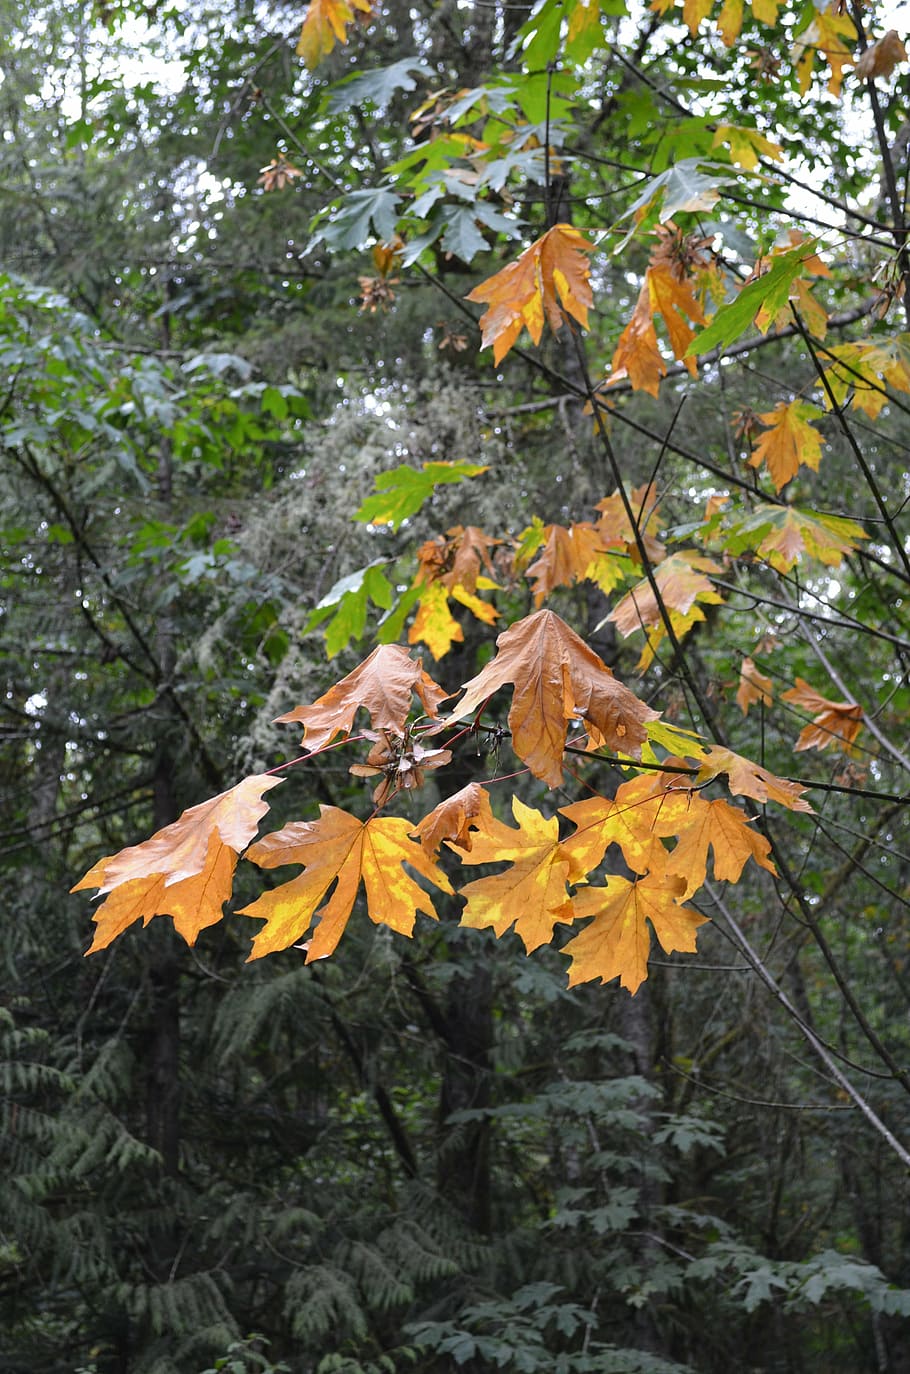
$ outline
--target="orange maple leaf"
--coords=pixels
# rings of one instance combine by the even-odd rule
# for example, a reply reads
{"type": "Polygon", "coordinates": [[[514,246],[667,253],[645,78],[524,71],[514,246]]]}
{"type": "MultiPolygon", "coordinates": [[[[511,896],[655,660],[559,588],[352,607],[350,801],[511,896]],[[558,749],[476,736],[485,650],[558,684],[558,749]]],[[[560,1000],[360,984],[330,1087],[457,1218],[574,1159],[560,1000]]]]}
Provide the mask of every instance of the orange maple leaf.
{"type": "Polygon", "coordinates": [[[299,707],[277,718],[276,723],[302,722],[304,726],[304,744],[310,752],[320,749],[341,733],[350,733],[358,708],[369,712],[372,727],[375,731],[386,729],[402,735],[411,706],[412,693],[417,695],[427,716],[437,717],[439,704],[449,696],[422,668],[421,661],[412,659],[404,647],[397,645],[380,645],[355,669],[334,685],[312,705],[299,707]]]}
{"type": "Polygon", "coordinates": [[[760,802],[775,801],[791,810],[812,813],[814,809],[801,795],[807,788],[773,774],[761,766],[722,746],[712,745],[699,761],[699,769],[696,781],[700,784],[723,774],[727,774],[729,790],[732,794],[748,796],[760,802]]]}
{"type": "Polygon", "coordinates": [[[632,882],[620,877],[610,877],[605,887],[585,887],[571,899],[574,918],[594,917],[589,925],[562,949],[572,960],[569,975],[569,986],[596,979],[607,982],[615,978],[634,995],[647,976],[647,964],[651,942],[649,921],[665,953],[694,952],[696,948],[696,929],[708,919],[678,903],[686,888],[686,880],[666,872],[656,872],[632,882]]]}
{"type": "Polygon", "coordinates": [[[773,411],[757,416],[768,429],[759,439],[748,463],[755,468],[766,462],[776,490],[780,491],[797,473],[801,464],[817,471],[820,463],[822,437],[810,422],[823,414],[819,407],[800,400],[795,400],[789,403],[779,402],[773,411]]]}
{"type": "Polygon", "coordinates": [[[88,954],[107,947],[126,928],[141,918],[146,926],[155,915],[172,915],[176,929],[191,946],[201,930],[221,920],[223,903],[230,898],[233,876],[239,852],[250,842],[269,807],[261,796],[282,781],[272,775],[251,775],[231,789],[185,811],[177,820],[154,834],[149,840],[99,860],[71,891],[97,887],[100,895],[111,893],[94,914],[97,929],[88,954]]]}
{"type": "Polygon", "coordinates": [[[537,608],[555,587],[572,585],[576,581],[591,579],[606,593],[624,578],[624,567],[617,554],[625,552],[625,543],[618,539],[613,540],[613,553],[606,546],[601,528],[588,522],[580,522],[568,527],[553,524],[546,526],[544,548],[527,570],[527,575],[534,585],[534,601],[537,608]]]}
{"type": "MultiPolygon", "coordinates": [[[[612,361],[608,387],[628,377],[632,388],[644,390],[657,397],[660,382],[667,370],[659,348],[653,321],[656,312],[664,319],[675,359],[683,361],[692,376],[696,375],[696,359],[685,356],[695,334],[688,321],[706,324],[704,312],[687,279],[679,276],[663,258],[655,262],[652,257],[652,265],[648,267],[633,315],[619,339],[612,361]]],[[[655,253],[663,251],[660,245],[655,253]]]]}
{"type": "Polygon", "coordinates": [[[443,841],[447,840],[456,847],[470,852],[473,844],[472,829],[480,825],[491,813],[488,794],[478,783],[470,783],[439,804],[418,822],[411,833],[419,838],[421,844],[428,855],[435,858],[443,841]]]}
{"type": "Polygon", "coordinates": [[[773,698],[773,685],[770,678],[759,671],[751,657],[745,656],[742,661],[739,684],[735,699],[744,715],[748,714],[750,706],[758,702],[771,706],[773,698]]]}
{"type": "Polygon", "coordinates": [[[402,818],[374,817],[365,823],[333,806],[321,806],[318,821],[292,823],[254,844],[245,856],[262,868],[273,868],[291,864],[304,864],[303,873],[263,895],[240,913],[267,921],[254,939],[251,960],[295,944],[308,930],[315,914],[321,919],[306,947],[307,963],[333,953],[347,923],[362,879],[371,921],[410,936],[418,910],[436,920],[437,913],[428,894],[401,868],[404,863],[446,893],[454,891],[445,875],[410,836],[412,824],[402,818]],[[338,881],[326,904],[318,911],[328,888],[338,881]]]}
{"type": "Polygon", "coordinates": [[[343,44],[347,42],[348,30],[355,18],[355,9],[368,19],[372,13],[372,0],[311,0],[302,27],[297,46],[297,55],[303,58],[310,71],[335,48],[336,41],[343,44]]]}
{"type": "Polygon", "coordinates": [[[746,862],[751,858],[761,867],[776,875],[777,871],[769,856],[771,847],[766,837],[752,828],[744,812],[722,799],[708,801],[694,794],[683,826],[659,814],[655,825],[663,833],[678,834],[677,842],[667,860],[667,870],[685,879],[684,897],[691,897],[705,881],[708,851],[712,848],[714,877],[717,881],[738,882],[746,862]]]}
{"type": "Polygon", "coordinates": [[[465,694],[451,718],[460,719],[482,706],[490,695],[509,682],[515,687],[508,719],[515,752],[537,777],[556,787],[562,779],[562,756],[569,724],[577,720],[587,732],[587,749],[608,748],[636,758],[647,736],[643,725],[659,716],[616,679],[597,654],[554,613],[545,608],[515,623],[497,637],[497,655],[465,687],[465,694]]]}
{"type": "Polygon", "coordinates": [[[495,572],[489,551],[501,542],[487,535],[479,527],[458,525],[449,529],[445,535],[425,542],[418,551],[418,583],[440,581],[450,588],[460,584],[469,594],[476,591],[478,580],[485,572],[492,580],[495,572]]]}
{"type": "Polygon", "coordinates": [[[781,700],[816,713],[812,722],[803,728],[794,749],[797,753],[810,748],[823,749],[834,746],[848,753],[852,751],[852,745],[862,725],[863,708],[855,703],[830,700],[816,691],[802,677],[797,677],[795,687],[781,694],[781,700]]]}
{"type": "Polygon", "coordinates": [[[589,282],[590,266],[585,254],[595,252],[594,245],[569,224],[557,224],[536,241],[515,261],[474,288],[465,299],[487,304],[489,308],[481,318],[482,348],[493,345],[495,365],[503,359],[526,327],[534,344],[539,344],[545,318],[556,333],[570,314],[586,329],[593,298],[589,282]]]}
{"type": "Polygon", "coordinates": [[[513,925],[529,953],[552,938],[554,924],[572,919],[566,883],[572,880],[573,865],[559,843],[559,823],[556,817],[546,818],[513,796],[512,809],[518,830],[494,818],[487,799],[472,824],[475,828],[470,851],[460,853],[461,862],[468,865],[506,861],[512,865],[507,871],[478,879],[459,889],[467,904],[460,919],[463,926],[478,929],[491,927],[499,937],[513,925]]]}
{"type": "Polygon", "coordinates": [[[596,795],[560,809],[560,813],[565,816],[577,827],[563,842],[564,849],[579,869],[586,874],[597,868],[612,843],[621,849],[625,863],[634,873],[644,874],[653,868],[663,872],[667,855],[657,825],[658,817],[662,815],[666,824],[685,823],[692,794],[687,787],[661,781],[660,776],[643,774],[622,784],[611,799],[596,795]]]}
{"type": "MultiPolygon", "coordinates": [[[[594,507],[601,513],[597,528],[606,547],[611,548],[618,544],[625,547],[627,553],[636,561],[641,563],[634,531],[621,493],[618,488],[594,507]]],[[[649,562],[656,565],[666,557],[666,549],[653,532],[660,529],[664,522],[659,513],[656,488],[651,484],[632,489],[628,494],[629,504],[634,514],[649,562]]]]}

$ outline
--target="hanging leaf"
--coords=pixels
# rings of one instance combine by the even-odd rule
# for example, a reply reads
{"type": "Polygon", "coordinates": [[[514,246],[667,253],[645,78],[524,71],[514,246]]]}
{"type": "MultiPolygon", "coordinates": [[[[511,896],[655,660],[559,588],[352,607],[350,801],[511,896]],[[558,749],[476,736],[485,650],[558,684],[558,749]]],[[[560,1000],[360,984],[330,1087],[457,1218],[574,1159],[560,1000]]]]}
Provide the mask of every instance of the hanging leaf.
{"type": "Polygon", "coordinates": [[[760,436],[749,462],[754,468],[766,463],[776,490],[780,491],[796,474],[802,464],[817,471],[820,463],[822,437],[810,422],[823,414],[817,406],[801,400],[795,400],[789,403],[779,402],[773,411],[763,413],[757,417],[768,428],[766,433],[760,436]]]}
{"type": "Polygon", "coordinates": [[[760,802],[774,801],[791,810],[811,813],[813,809],[802,797],[805,787],[777,776],[761,766],[722,746],[713,745],[705,753],[699,763],[697,782],[702,783],[723,774],[727,774],[729,790],[734,795],[744,795],[760,802]]]}
{"type": "Polygon", "coordinates": [[[679,904],[686,887],[685,880],[665,872],[650,874],[633,882],[621,877],[610,877],[604,887],[585,887],[571,899],[575,919],[594,917],[587,927],[564,946],[563,953],[570,957],[569,986],[594,980],[609,982],[615,977],[633,996],[646,977],[651,941],[649,921],[665,953],[694,952],[696,948],[696,930],[708,919],[679,904]]]}
{"type": "Polygon", "coordinates": [[[855,703],[833,701],[816,692],[803,678],[797,676],[795,687],[781,694],[781,700],[815,713],[813,721],[804,727],[794,748],[796,752],[812,748],[821,750],[830,747],[836,747],[848,753],[852,752],[852,745],[862,725],[863,712],[862,707],[855,703]]]}
{"type": "Polygon", "coordinates": [[[588,328],[588,311],[594,302],[589,282],[590,268],[586,255],[594,252],[594,246],[569,224],[557,224],[534,243],[515,261],[473,289],[465,299],[487,304],[488,308],[480,320],[483,348],[493,345],[495,365],[507,354],[525,327],[535,345],[540,342],[545,318],[554,332],[561,328],[568,314],[588,328]]]}
{"type": "Polygon", "coordinates": [[[98,861],[71,891],[98,887],[100,895],[111,893],[95,913],[96,933],[88,954],[106,947],[129,926],[141,918],[145,926],[155,915],[172,915],[176,929],[191,946],[201,930],[222,920],[224,902],[229,901],[238,854],[250,843],[269,807],[261,796],[281,782],[280,778],[261,774],[249,776],[231,789],[184,812],[175,822],[154,834],[149,840],[98,861]]]}
{"type": "Polygon", "coordinates": [[[493,817],[488,801],[472,824],[471,850],[460,850],[462,864],[470,865],[505,861],[511,865],[505,872],[480,878],[461,887],[460,892],[467,902],[460,921],[463,926],[478,929],[491,927],[498,937],[513,926],[529,953],[551,940],[556,922],[572,920],[567,888],[573,866],[558,841],[559,824],[555,817],[546,818],[513,796],[512,809],[518,830],[493,817]]]}
{"type": "Polygon", "coordinates": [[[437,920],[437,913],[429,896],[402,867],[404,863],[445,893],[453,891],[447,878],[410,836],[411,823],[401,818],[377,817],[364,822],[332,806],[321,806],[318,821],[292,823],[253,845],[245,856],[263,869],[295,864],[305,865],[303,874],[264,894],[240,913],[267,922],[254,939],[250,960],[290,947],[306,934],[315,915],[320,920],[306,947],[306,962],[326,957],[334,951],[347,923],[362,880],[370,919],[407,936],[411,934],[418,910],[437,920]],[[333,883],[334,890],[320,910],[320,904],[333,883]]]}
{"type": "Polygon", "coordinates": [[[355,18],[355,10],[368,18],[372,12],[372,0],[310,0],[297,45],[297,54],[303,58],[310,71],[335,48],[336,41],[345,44],[348,38],[348,30],[355,18]]]}
{"type": "Polygon", "coordinates": [[[855,66],[855,77],[862,80],[871,80],[879,76],[890,77],[897,65],[908,60],[907,49],[896,31],[891,29],[880,40],[868,46],[857,60],[855,66]]]}
{"type": "Polygon", "coordinates": [[[804,557],[813,558],[828,566],[838,566],[846,554],[856,549],[861,541],[868,537],[859,525],[849,519],[798,509],[794,507],[759,504],[746,517],[734,521],[723,538],[723,547],[729,553],[738,554],[751,549],[777,571],[788,572],[804,557]]]}
{"type": "Polygon", "coordinates": [[[742,662],[739,683],[736,695],[736,701],[744,715],[748,714],[749,708],[758,702],[770,707],[773,700],[773,685],[771,679],[758,670],[751,657],[745,656],[742,662]]]}

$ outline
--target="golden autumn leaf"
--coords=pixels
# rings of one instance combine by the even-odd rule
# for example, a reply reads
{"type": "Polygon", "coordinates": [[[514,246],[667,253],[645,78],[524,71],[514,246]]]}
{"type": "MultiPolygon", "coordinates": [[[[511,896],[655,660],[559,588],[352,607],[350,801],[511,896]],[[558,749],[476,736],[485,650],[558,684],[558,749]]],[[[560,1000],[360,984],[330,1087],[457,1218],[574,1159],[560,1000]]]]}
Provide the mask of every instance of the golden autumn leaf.
{"type": "Polygon", "coordinates": [[[408,643],[413,644],[423,641],[437,660],[449,652],[453,643],[460,643],[465,638],[462,627],[452,614],[448,605],[450,598],[469,609],[475,617],[484,623],[492,625],[499,616],[495,607],[458,584],[450,586],[447,581],[441,580],[429,584],[420,596],[415,617],[408,631],[408,643]]]}
{"type": "Polygon", "coordinates": [[[492,815],[488,795],[478,783],[470,783],[440,803],[417,823],[411,833],[418,837],[425,852],[431,857],[435,858],[443,841],[447,840],[455,847],[469,852],[473,844],[473,828],[480,826],[484,820],[492,815]]]}
{"type": "Polygon", "coordinates": [[[621,849],[624,862],[634,873],[643,874],[654,868],[660,871],[665,867],[666,851],[657,827],[658,816],[663,815],[665,822],[685,824],[692,792],[673,783],[662,782],[659,775],[643,774],[622,784],[612,798],[593,796],[559,810],[576,826],[575,831],[563,841],[564,850],[583,873],[590,873],[601,863],[610,845],[615,844],[621,849]]]}
{"type": "Polygon", "coordinates": [[[269,805],[261,797],[282,780],[262,773],[246,778],[231,789],[192,808],[144,842],[102,859],[72,888],[73,892],[93,887],[110,894],[95,913],[96,933],[88,954],[104,948],[125,929],[140,918],[145,925],[156,915],[172,915],[176,929],[191,946],[201,930],[221,920],[223,903],[229,899],[238,855],[254,836],[269,805]]]}
{"type": "Polygon", "coordinates": [[[861,706],[855,703],[830,700],[816,691],[802,677],[797,677],[795,687],[781,694],[781,700],[815,714],[813,720],[803,728],[794,747],[796,753],[813,747],[820,750],[834,746],[849,753],[862,725],[863,711],[861,706]]]}
{"type": "MultiPolygon", "coordinates": [[[[628,501],[641,537],[649,562],[655,564],[660,563],[666,555],[666,549],[654,533],[661,528],[664,522],[659,510],[656,488],[651,484],[643,485],[628,492],[628,501]]],[[[597,528],[606,547],[624,546],[626,551],[635,561],[640,562],[636,537],[621,494],[619,488],[602,500],[594,507],[601,513],[597,528]]]]}
{"type": "Polygon", "coordinates": [[[661,830],[672,827],[670,833],[678,835],[677,842],[667,860],[667,870],[685,880],[685,897],[691,897],[705,881],[708,851],[713,850],[713,872],[716,881],[738,882],[747,861],[751,858],[761,867],[776,875],[776,869],[770,858],[770,843],[762,834],[751,827],[743,811],[722,799],[708,801],[694,793],[684,826],[659,814],[655,825],[661,830]]]}
{"type": "Polygon", "coordinates": [[[587,749],[607,748],[637,758],[646,738],[645,723],[657,719],[658,714],[642,702],[612,674],[596,653],[552,611],[543,609],[515,623],[497,637],[497,654],[464,688],[465,694],[451,717],[459,720],[483,705],[493,693],[506,684],[514,685],[513,699],[508,718],[514,750],[535,775],[555,787],[562,779],[562,758],[568,726],[574,721],[587,731],[587,749]]]}
{"type": "Polygon", "coordinates": [[[559,331],[568,313],[586,329],[593,298],[589,282],[590,266],[586,255],[594,251],[594,245],[569,224],[557,224],[536,241],[515,261],[474,288],[465,299],[487,304],[488,309],[481,318],[482,347],[493,346],[496,365],[507,355],[525,327],[535,345],[539,343],[545,318],[554,332],[559,331]]]}
{"type": "Polygon", "coordinates": [[[853,388],[852,408],[862,410],[870,419],[875,420],[888,399],[885,384],[900,392],[910,393],[910,333],[902,333],[889,338],[852,342],[835,346],[828,350],[829,356],[835,360],[825,369],[825,377],[836,403],[841,406],[853,388]]]}
{"type": "Polygon", "coordinates": [[[365,823],[333,806],[321,806],[318,821],[292,823],[252,845],[246,857],[261,867],[270,869],[290,864],[304,864],[303,873],[261,896],[240,913],[267,922],[254,939],[250,960],[291,946],[307,933],[315,915],[320,920],[307,945],[307,963],[333,953],[347,923],[362,880],[370,919],[407,936],[411,934],[418,910],[434,919],[438,917],[430,897],[402,867],[404,863],[445,893],[454,891],[445,875],[410,836],[412,824],[402,818],[374,817],[365,823]],[[322,907],[323,899],[334,882],[334,891],[322,907]]]}
{"type": "Polygon", "coordinates": [[[372,13],[372,0],[310,0],[297,45],[297,55],[303,58],[310,71],[335,48],[336,41],[343,44],[347,42],[349,28],[355,18],[355,10],[368,18],[372,13]]]}
{"type": "Polygon", "coordinates": [[[573,869],[559,842],[559,824],[556,817],[546,818],[513,796],[512,809],[518,829],[494,818],[488,802],[472,823],[475,827],[470,850],[459,854],[465,865],[506,861],[512,866],[504,872],[480,878],[463,886],[460,891],[467,904],[462,914],[461,925],[474,929],[492,928],[498,937],[514,926],[529,953],[550,940],[556,922],[572,920],[567,888],[573,869]]]}
{"type": "Polygon", "coordinates": [[[734,522],[724,536],[724,547],[729,553],[738,554],[750,549],[778,572],[788,572],[804,557],[814,558],[827,566],[836,566],[868,536],[855,521],[783,505],[773,506],[763,503],[758,505],[745,517],[734,522]]]}
{"type": "Polygon", "coordinates": [[[569,986],[596,979],[606,983],[617,977],[633,996],[646,977],[651,941],[649,922],[665,952],[694,952],[696,948],[696,929],[708,919],[681,905],[679,900],[686,889],[685,879],[665,872],[656,872],[631,882],[621,877],[609,877],[605,887],[585,887],[571,899],[574,918],[594,917],[589,925],[565,945],[563,950],[572,960],[569,972],[569,986]]]}
{"type": "Polygon", "coordinates": [[[373,730],[388,729],[401,734],[410,711],[412,693],[417,695],[427,716],[437,717],[439,704],[449,696],[422,668],[420,660],[414,660],[401,645],[380,645],[353,671],[335,684],[312,705],[299,707],[277,718],[277,723],[304,723],[303,743],[310,752],[322,748],[340,733],[350,733],[358,708],[368,711],[373,730]]]}
{"type": "Polygon", "coordinates": [[[855,66],[855,76],[859,79],[873,79],[878,76],[890,77],[897,65],[908,60],[906,48],[896,31],[891,29],[880,40],[868,46],[857,60],[855,66]]]}
{"type": "Polygon", "coordinates": [[[768,706],[772,704],[773,696],[773,685],[771,679],[758,669],[751,657],[745,656],[742,661],[739,683],[735,699],[744,715],[748,714],[750,707],[758,702],[768,706]]]}
{"type": "Polygon", "coordinates": [[[792,53],[797,64],[797,77],[800,94],[805,95],[811,82],[816,56],[822,57],[828,64],[831,73],[827,86],[828,91],[835,96],[840,95],[843,77],[843,67],[854,62],[852,54],[843,41],[844,37],[850,40],[856,39],[856,30],[851,17],[833,2],[823,9],[816,8],[813,20],[797,40],[792,53]]]}
{"type": "Polygon", "coordinates": [[[699,769],[696,781],[700,784],[722,775],[727,774],[729,791],[734,795],[748,796],[762,803],[774,801],[790,810],[812,813],[813,807],[802,797],[805,787],[773,774],[761,766],[725,747],[712,744],[699,761],[699,769]]]}
{"type": "Polygon", "coordinates": [[[779,402],[773,411],[760,414],[758,418],[768,429],[759,438],[748,463],[755,468],[766,463],[776,490],[780,491],[798,472],[800,465],[806,465],[817,472],[820,463],[822,437],[810,422],[822,416],[820,408],[807,402],[795,400],[789,403],[779,402]]]}
{"type": "Polygon", "coordinates": [[[711,148],[727,145],[730,150],[730,158],[732,162],[748,170],[754,170],[758,165],[759,157],[766,157],[779,162],[784,155],[780,145],[753,128],[740,126],[721,125],[716,129],[711,148]]]}

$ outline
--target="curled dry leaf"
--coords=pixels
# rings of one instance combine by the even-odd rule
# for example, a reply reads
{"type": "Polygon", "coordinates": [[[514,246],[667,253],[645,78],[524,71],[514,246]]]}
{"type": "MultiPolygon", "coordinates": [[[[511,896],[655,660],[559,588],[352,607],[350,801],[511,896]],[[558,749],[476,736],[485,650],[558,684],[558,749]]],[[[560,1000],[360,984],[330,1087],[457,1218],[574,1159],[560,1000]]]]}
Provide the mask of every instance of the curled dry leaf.
{"type": "Polygon", "coordinates": [[[836,747],[849,753],[862,725],[863,709],[856,703],[832,701],[817,692],[803,679],[797,676],[795,687],[781,694],[781,700],[815,713],[813,721],[804,727],[794,748],[796,753],[813,747],[820,750],[830,747],[836,747]]]}
{"type": "Polygon", "coordinates": [[[722,746],[712,745],[699,762],[697,780],[699,784],[723,774],[727,774],[729,790],[732,794],[747,796],[761,802],[774,801],[791,810],[812,813],[814,808],[801,795],[807,788],[773,774],[761,766],[722,746]]]}
{"type": "Polygon", "coordinates": [[[473,830],[481,827],[492,815],[488,794],[478,783],[470,783],[439,804],[420,821],[411,833],[418,837],[425,852],[435,858],[443,841],[448,841],[455,847],[470,852],[473,844],[473,830]]]}
{"type": "Polygon", "coordinates": [[[906,47],[896,31],[891,29],[880,40],[868,46],[857,60],[855,66],[855,76],[860,79],[873,79],[879,76],[890,77],[899,63],[908,61],[906,47]]]}

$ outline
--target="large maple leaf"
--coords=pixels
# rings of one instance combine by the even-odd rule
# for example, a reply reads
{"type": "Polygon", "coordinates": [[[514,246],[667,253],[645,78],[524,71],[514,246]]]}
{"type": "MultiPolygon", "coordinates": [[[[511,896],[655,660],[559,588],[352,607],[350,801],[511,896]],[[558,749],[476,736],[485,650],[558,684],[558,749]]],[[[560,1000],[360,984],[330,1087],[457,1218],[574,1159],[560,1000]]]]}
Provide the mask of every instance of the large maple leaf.
{"type": "Polygon", "coordinates": [[[862,725],[863,708],[855,703],[830,700],[819,693],[801,677],[797,677],[795,687],[781,694],[781,700],[815,713],[813,720],[803,728],[793,749],[797,752],[812,748],[821,749],[835,746],[848,753],[852,752],[852,745],[862,725]]]}
{"type": "Polygon", "coordinates": [[[601,528],[588,522],[580,522],[568,527],[553,524],[545,527],[543,548],[536,559],[527,569],[527,575],[533,584],[535,606],[539,607],[553,589],[587,579],[593,580],[606,594],[624,579],[627,563],[624,557],[626,545],[620,538],[613,539],[608,548],[601,528]]]}
{"type": "Polygon", "coordinates": [[[497,637],[497,654],[478,675],[465,684],[465,694],[452,716],[459,720],[483,705],[491,694],[510,682],[515,688],[508,718],[514,751],[537,777],[556,787],[561,780],[563,751],[569,722],[578,722],[587,732],[587,749],[607,748],[637,758],[646,737],[645,724],[659,716],[618,680],[595,652],[555,614],[545,608],[515,623],[497,637]]]}
{"type": "Polygon", "coordinates": [[[237,857],[254,836],[269,805],[261,797],[282,779],[260,773],[246,778],[230,790],[185,811],[177,821],[155,833],[149,840],[99,860],[71,891],[99,888],[99,895],[110,894],[94,914],[97,929],[88,954],[107,947],[126,928],[141,918],[145,925],[156,915],[172,915],[176,929],[191,946],[201,930],[221,920],[224,902],[230,898],[237,857]]]}
{"type": "Polygon", "coordinates": [[[511,866],[507,871],[478,879],[465,885],[459,890],[467,903],[460,922],[464,926],[477,929],[491,927],[499,937],[514,924],[529,953],[552,938],[554,924],[572,919],[566,881],[572,881],[574,867],[559,842],[559,823],[556,817],[546,818],[513,796],[512,807],[518,830],[494,818],[488,800],[471,823],[473,830],[470,850],[459,853],[462,862],[469,865],[507,861],[511,866]]]}
{"type": "Polygon", "coordinates": [[[303,23],[296,50],[311,70],[334,49],[336,42],[347,43],[348,29],[355,19],[355,10],[360,11],[363,16],[370,17],[372,10],[371,0],[311,0],[303,23]]]}
{"type": "Polygon", "coordinates": [[[656,314],[660,314],[666,327],[675,359],[683,361],[692,376],[696,373],[695,359],[686,355],[695,334],[688,321],[705,325],[704,312],[687,279],[674,272],[665,261],[653,261],[648,268],[632,317],[619,339],[612,360],[608,386],[627,378],[632,388],[645,390],[656,397],[659,393],[659,384],[667,369],[659,348],[653,321],[656,314]]]}
{"type": "Polygon", "coordinates": [[[252,846],[246,856],[263,869],[293,864],[305,865],[302,874],[264,894],[240,913],[267,921],[254,940],[251,960],[288,947],[305,936],[315,915],[321,919],[307,945],[307,963],[332,954],[347,924],[361,881],[365,888],[369,918],[407,936],[411,934],[418,910],[435,919],[438,915],[429,896],[402,867],[404,863],[446,893],[454,891],[445,875],[410,836],[412,824],[400,818],[374,817],[365,823],[333,806],[321,806],[318,821],[291,823],[252,846]],[[338,884],[320,911],[320,905],[333,882],[338,884]]]}
{"type": "Polygon", "coordinates": [[[350,733],[358,709],[363,708],[369,713],[373,731],[388,730],[401,735],[411,707],[412,693],[417,695],[427,716],[437,717],[439,704],[449,696],[422,668],[420,660],[414,660],[401,645],[380,645],[353,671],[334,685],[311,705],[299,707],[277,718],[277,723],[301,723],[305,726],[303,743],[311,753],[331,742],[340,733],[350,733]]]}
{"type": "Polygon", "coordinates": [[[481,319],[482,347],[493,346],[496,365],[507,354],[525,327],[535,344],[539,344],[545,318],[554,332],[559,331],[568,313],[586,329],[593,298],[589,282],[590,268],[586,255],[594,251],[594,247],[578,230],[567,224],[557,224],[536,241],[516,260],[472,290],[465,299],[489,305],[481,319]]]}
{"type": "Polygon", "coordinates": [[[665,872],[656,872],[632,882],[622,877],[610,877],[605,887],[585,887],[571,899],[574,918],[593,917],[589,925],[565,945],[563,950],[572,960],[569,973],[569,986],[596,979],[607,982],[615,978],[633,994],[647,977],[647,964],[651,942],[649,922],[665,952],[694,952],[696,948],[696,929],[708,919],[679,903],[686,887],[686,880],[665,872]]]}

